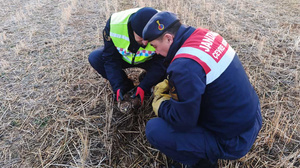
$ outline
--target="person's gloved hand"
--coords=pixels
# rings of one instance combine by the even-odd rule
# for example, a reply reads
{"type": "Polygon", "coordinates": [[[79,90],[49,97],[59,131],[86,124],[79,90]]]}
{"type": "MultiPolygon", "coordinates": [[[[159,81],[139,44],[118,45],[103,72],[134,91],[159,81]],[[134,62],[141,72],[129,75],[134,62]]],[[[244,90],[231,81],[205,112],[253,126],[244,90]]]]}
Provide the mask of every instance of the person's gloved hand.
{"type": "Polygon", "coordinates": [[[120,101],[124,100],[123,95],[121,89],[118,89],[116,94],[116,98],[118,102],[119,100],[120,98],[120,101]]]}
{"type": "Polygon", "coordinates": [[[164,80],[156,85],[154,89],[154,96],[159,96],[164,93],[167,93],[169,90],[169,86],[168,81],[169,80],[165,79],[164,80]]]}
{"type": "Polygon", "coordinates": [[[172,95],[168,94],[169,88],[168,80],[166,78],[165,80],[157,84],[154,89],[154,98],[152,104],[153,110],[158,117],[158,111],[160,106],[163,101],[168,100],[172,97],[170,96],[172,95]]]}
{"type": "Polygon", "coordinates": [[[141,106],[143,103],[144,98],[144,94],[145,94],[143,89],[141,87],[137,87],[135,94],[131,97],[134,98],[137,96],[139,96],[139,97],[141,101],[141,106]]]}
{"type": "Polygon", "coordinates": [[[170,100],[171,96],[172,95],[166,94],[162,94],[159,96],[154,96],[154,98],[152,104],[153,110],[156,116],[158,116],[158,111],[160,106],[162,102],[166,100],[170,100]]]}

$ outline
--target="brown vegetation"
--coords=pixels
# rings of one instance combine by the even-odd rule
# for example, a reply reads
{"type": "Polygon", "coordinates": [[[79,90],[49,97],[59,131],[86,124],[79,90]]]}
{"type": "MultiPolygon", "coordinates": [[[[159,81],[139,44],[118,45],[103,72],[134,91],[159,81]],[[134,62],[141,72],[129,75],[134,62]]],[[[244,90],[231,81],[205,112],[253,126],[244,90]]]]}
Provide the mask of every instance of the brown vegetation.
{"type": "Polygon", "coordinates": [[[208,28],[222,35],[238,53],[248,75],[260,98],[263,118],[263,127],[251,151],[244,157],[235,161],[219,160],[220,167],[300,167],[300,129],[299,125],[300,107],[300,5],[298,0],[256,0],[252,1],[240,0],[161,0],[147,1],[143,0],[99,1],[87,0],[83,1],[77,0],[29,0],[25,1],[17,0],[6,1],[0,0],[0,122],[0,167],[157,167],[165,165],[166,157],[148,144],[144,132],[144,128],[147,121],[153,116],[150,97],[136,113],[120,113],[112,97],[112,91],[108,82],[100,76],[92,69],[87,60],[88,54],[93,50],[102,45],[102,37],[101,33],[107,19],[113,12],[134,7],[151,6],[161,10],[167,10],[177,13],[184,23],[192,26],[208,28]]]}

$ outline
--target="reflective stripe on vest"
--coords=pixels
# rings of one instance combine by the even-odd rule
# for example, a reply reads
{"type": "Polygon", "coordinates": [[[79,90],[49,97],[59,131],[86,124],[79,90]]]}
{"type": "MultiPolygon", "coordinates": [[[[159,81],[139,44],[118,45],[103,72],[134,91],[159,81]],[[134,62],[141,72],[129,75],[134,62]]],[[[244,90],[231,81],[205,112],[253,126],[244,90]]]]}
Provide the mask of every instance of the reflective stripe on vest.
{"type": "Polygon", "coordinates": [[[189,37],[178,51],[172,61],[178,58],[189,58],[194,60],[200,64],[203,68],[206,74],[206,84],[210,84],[215,80],[225,71],[232,61],[235,55],[235,52],[223,38],[219,35],[206,29],[196,29],[194,33],[189,37]]]}
{"type": "Polygon", "coordinates": [[[130,41],[129,37],[127,37],[123,35],[118,34],[110,32],[110,37],[113,37],[123,39],[129,42],[130,42],[130,41]]]}
{"type": "Polygon", "coordinates": [[[130,46],[130,41],[128,31],[128,23],[130,16],[138,10],[141,8],[133,8],[135,9],[131,9],[116,13],[115,13],[111,16],[110,27],[110,36],[115,46],[118,51],[122,56],[123,60],[129,63],[130,64],[137,64],[142,63],[148,60],[150,60],[155,53],[155,49],[149,44],[144,48],[140,47],[136,53],[132,53],[132,52],[128,50],[129,44],[130,46]]]}

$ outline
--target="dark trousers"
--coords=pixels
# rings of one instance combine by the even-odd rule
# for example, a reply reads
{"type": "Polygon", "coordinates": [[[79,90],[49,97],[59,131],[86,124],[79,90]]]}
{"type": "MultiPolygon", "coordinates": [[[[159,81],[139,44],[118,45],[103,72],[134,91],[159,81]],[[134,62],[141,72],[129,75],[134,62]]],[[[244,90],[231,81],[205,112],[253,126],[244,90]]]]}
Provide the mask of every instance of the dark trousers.
{"type": "Polygon", "coordinates": [[[176,130],[169,124],[161,118],[154,118],[148,121],[146,128],[146,135],[148,140],[154,147],[158,149],[167,156],[178,162],[188,165],[193,165],[197,163],[203,159],[207,160],[214,164],[216,163],[218,159],[227,159],[232,160],[240,158],[244,156],[251,148],[255,140],[262,125],[260,107],[257,111],[257,118],[255,119],[254,126],[248,130],[238,136],[231,139],[226,140],[222,140],[212,133],[206,129],[199,126],[193,129],[184,132],[176,130]]]}

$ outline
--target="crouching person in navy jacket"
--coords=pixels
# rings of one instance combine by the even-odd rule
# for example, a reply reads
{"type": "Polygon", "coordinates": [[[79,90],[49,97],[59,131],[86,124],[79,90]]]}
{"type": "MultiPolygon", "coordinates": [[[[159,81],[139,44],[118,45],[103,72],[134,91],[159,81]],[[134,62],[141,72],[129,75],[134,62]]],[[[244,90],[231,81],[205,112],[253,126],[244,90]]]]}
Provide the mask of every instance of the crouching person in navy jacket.
{"type": "Polygon", "coordinates": [[[153,110],[158,117],[153,119],[149,120],[146,126],[146,135],[149,142],[156,148],[173,160],[191,167],[217,167],[217,163],[218,159],[228,159],[233,160],[243,157],[251,148],[262,126],[262,120],[259,99],[247,76],[243,67],[236,53],[226,41],[218,34],[206,29],[189,27],[182,25],[175,14],[168,12],[159,12],[150,19],[143,31],[143,39],[148,41],[156,49],[156,53],[165,57],[165,63],[169,64],[167,71],[168,78],[157,85],[154,90],[153,110]]]}
{"type": "Polygon", "coordinates": [[[161,81],[162,81],[165,76],[165,72],[166,68],[163,64],[163,57],[159,55],[155,54],[155,49],[149,44],[142,39],[142,32],[144,27],[153,15],[157,13],[157,10],[149,7],[142,8],[136,8],[118,12],[113,14],[107,21],[106,25],[103,31],[104,48],[103,46],[89,54],[89,61],[92,67],[104,78],[108,79],[112,87],[114,93],[117,101],[123,100],[123,95],[134,88],[133,82],[129,79],[123,69],[134,67],[142,68],[147,71],[146,75],[137,87],[134,96],[138,96],[143,104],[144,94],[151,94],[151,88],[161,81]]]}

